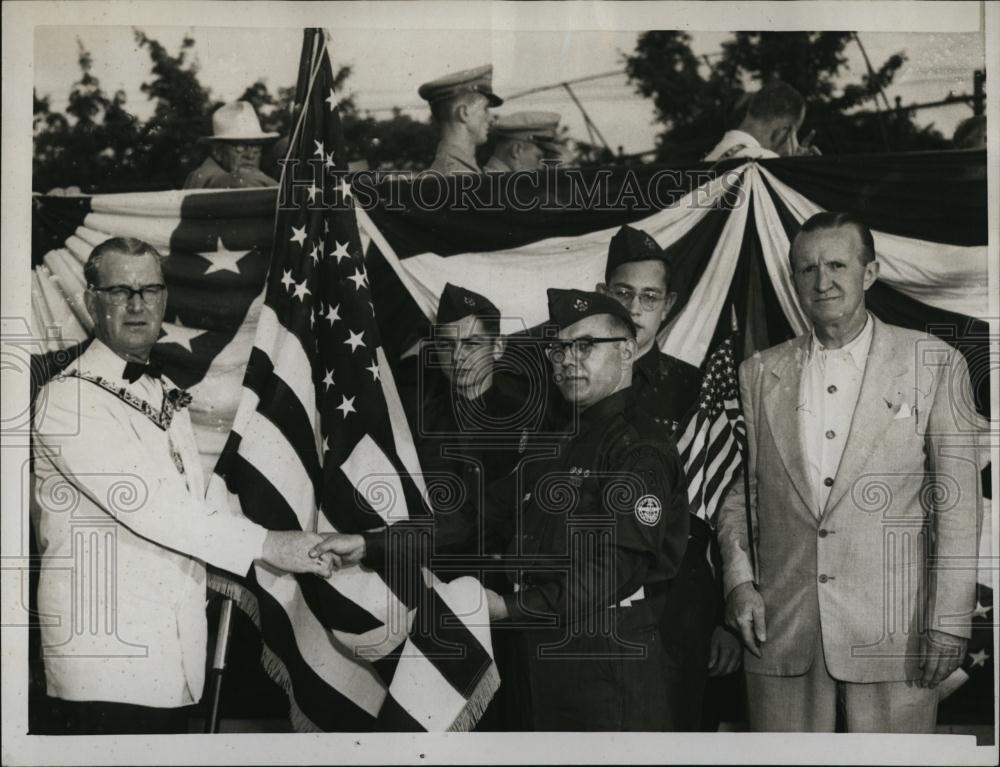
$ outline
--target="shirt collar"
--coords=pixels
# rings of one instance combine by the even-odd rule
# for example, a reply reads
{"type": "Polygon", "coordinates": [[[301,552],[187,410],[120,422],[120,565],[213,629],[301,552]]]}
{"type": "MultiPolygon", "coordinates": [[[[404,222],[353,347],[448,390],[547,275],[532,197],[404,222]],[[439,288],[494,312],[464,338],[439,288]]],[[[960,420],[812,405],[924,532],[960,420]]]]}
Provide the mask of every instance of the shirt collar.
{"type": "Polygon", "coordinates": [[[747,147],[752,147],[757,148],[761,147],[759,141],[752,135],[746,132],[737,129],[733,129],[726,132],[724,136],[723,141],[728,145],[734,145],[741,144],[747,147]]]}
{"type": "Polygon", "coordinates": [[[837,352],[849,354],[858,369],[864,369],[866,360],[868,355],[873,334],[874,324],[870,313],[866,312],[865,324],[856,337],[838,349],[828,349],[822,345],[815,333],[815,329],[811,332],[810,343],[810,361],[818,358],[817,352],[837,352]]]}
{"type": "Polygon", "coordinates": [[[443,154],[449,155],[458,160],[474,168],[478,168],[475,157],[475,153],[474,149],[470,152],[468,148],[446,141],[442,141],[439,145],[437,152],[438,157],[443,154]]]}
{"type": "Polygon", "coordinates": [[[95,376],[99,376],[107,380],[121,381],[127,386],[133,386],[139,383],[142,379],[130,383],[124,377],[124,372],[128,361],[121,357],[99,339],[94,338],[84,353],[78,358],[76,367],[80,372],[95,376]]]}

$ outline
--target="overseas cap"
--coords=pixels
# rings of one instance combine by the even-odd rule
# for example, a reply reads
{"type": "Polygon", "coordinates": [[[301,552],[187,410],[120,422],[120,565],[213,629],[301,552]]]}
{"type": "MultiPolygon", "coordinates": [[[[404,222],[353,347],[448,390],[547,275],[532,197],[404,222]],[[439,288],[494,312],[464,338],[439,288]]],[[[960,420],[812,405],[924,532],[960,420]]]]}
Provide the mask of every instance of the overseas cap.
{"type": "Polygon", "coordinates": [[[491,107],[497,107],[503,104],[503,99],[496,95],[492,90],[493,67],[491,63],[477,68],[450,74],[423,84],[418,88],[418,94],[431,104],[466,93],[480,93],[487,98],[491,107]]]}
{"type": "Polygon", "coordinates": [[[622,264],[641,261],[654,260],[662,261],[669,268],[669,262],[663,250],[649,234],[625,224],[612,238],[609,247],[605,276],[605,282],[609,281],[615,270],[622,264]]]}
{"type": "Polygon", "coordinates": [[[472,315],[483,318],[500,318],[500,313],[497,307],[484,296],[451,283],[446,283],[439,302],[437,313],[436,322],[440,324],[453,322],[462,319],[467,316],[472,315]]]}
{"type": "Polygon", "coordinates": [[[570,289],[559,289],[551,288],[547,290],[549,313],[549,323],[564,329],[589,316],[602,315],[611,315],[620,319],[635,333],[635,326],[627,309],[615,299],[600,293],[570,289]]]}

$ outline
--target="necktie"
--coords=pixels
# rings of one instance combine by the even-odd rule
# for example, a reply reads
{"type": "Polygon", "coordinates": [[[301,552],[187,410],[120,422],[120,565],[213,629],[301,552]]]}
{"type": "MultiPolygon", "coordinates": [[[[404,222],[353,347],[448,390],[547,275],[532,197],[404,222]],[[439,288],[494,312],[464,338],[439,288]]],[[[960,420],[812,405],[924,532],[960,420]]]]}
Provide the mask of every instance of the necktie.
{"type": "Polygon", "coordinates": [[[148,363],[130,362],[127,363],[123,372],[123,378],[131,383],[135,382],[144,374],[154,378],[160,378],[162,374],[162,366],[157,362],[152,361],[148,363]]]}

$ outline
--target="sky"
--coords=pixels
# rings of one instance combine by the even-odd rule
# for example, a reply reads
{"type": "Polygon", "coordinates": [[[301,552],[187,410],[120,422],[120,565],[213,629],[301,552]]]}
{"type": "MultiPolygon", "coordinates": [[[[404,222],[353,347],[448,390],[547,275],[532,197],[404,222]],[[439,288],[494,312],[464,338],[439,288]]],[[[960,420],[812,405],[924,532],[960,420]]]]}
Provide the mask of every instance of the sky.
{"type": "MultiPolygon", "coordinates": [[[[580,77],[623,70],[623,56],[634,49],[638,31],[543,31],[392,29],[339,31],[334,27],[331,55],[334,66],[351,65],[353,72],[346,84],[360,110],[383,115],[396,105],[419,120],[427,116],[426,106],[417,95],[418,85],[437,76],[493,61],[495,91],[503,96],[580,77]]],[[[143,26],[142,30],[176,54],[185,33],[193,34],[201,81],[219,100],[232,100],[259,77],[272,89],[294,84],[301,45],[301,30],[288,28],[188,27],[143,26]]],[[[131,26],[42,26],[35,29],[35,88],[39,94],[50,96],[53,108],[63,109],[70,86],[79,77],[77,40],[93,55],[93,71],[107,94],[120,89],[127,94],[127,107],[142,120],[150,115],[153,107],[139,87],[150,76],[148,54],[136,45],[131,26]]],[[[886,93],[891,103],[899,95],[903,104],[939,100],[950,93],[971,93],[973,70],[984,66],[984,42],[979,33],[904,33],[868,31],[859,34],[875,67],[895,52],[903,51],[909,59],[886,93]]],[[[652,149],[659,129],[651,101],[637,94],[623,74],[572,86],[575,93],[612,148],[631,153],[652,149]]],[[[560,112],[572,138],[588,139],[583,117],[564,89],[558,88],[508,101],[498,113],[538,108],[560,112]]],[[[932,123],[948,137],[971,110],[963,104],[917,112],[918,125],[932,123]]],[[[715,53],[730,32],[691,32],[693,49],[698,55],[715,53]]],[[[865,70],[859,47],[849,45],[846,81],[857,81],[865,70]]]]}

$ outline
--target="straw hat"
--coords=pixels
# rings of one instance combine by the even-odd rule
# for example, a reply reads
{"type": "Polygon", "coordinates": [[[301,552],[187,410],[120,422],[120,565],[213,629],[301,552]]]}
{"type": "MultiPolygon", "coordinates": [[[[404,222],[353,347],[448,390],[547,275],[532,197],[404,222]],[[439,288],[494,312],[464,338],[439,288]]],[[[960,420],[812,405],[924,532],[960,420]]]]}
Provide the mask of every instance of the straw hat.
{"type": "Polygon", "coordinates": [[[236,101],[219,107],[212,115],[212,127],[213,135],[199,138],[200,141],[258,142],[262,143],[276,139],[280,134],[276,132],[266,132],[262,131],[258,117],[252,105],[244,101],[236,101]]]}

